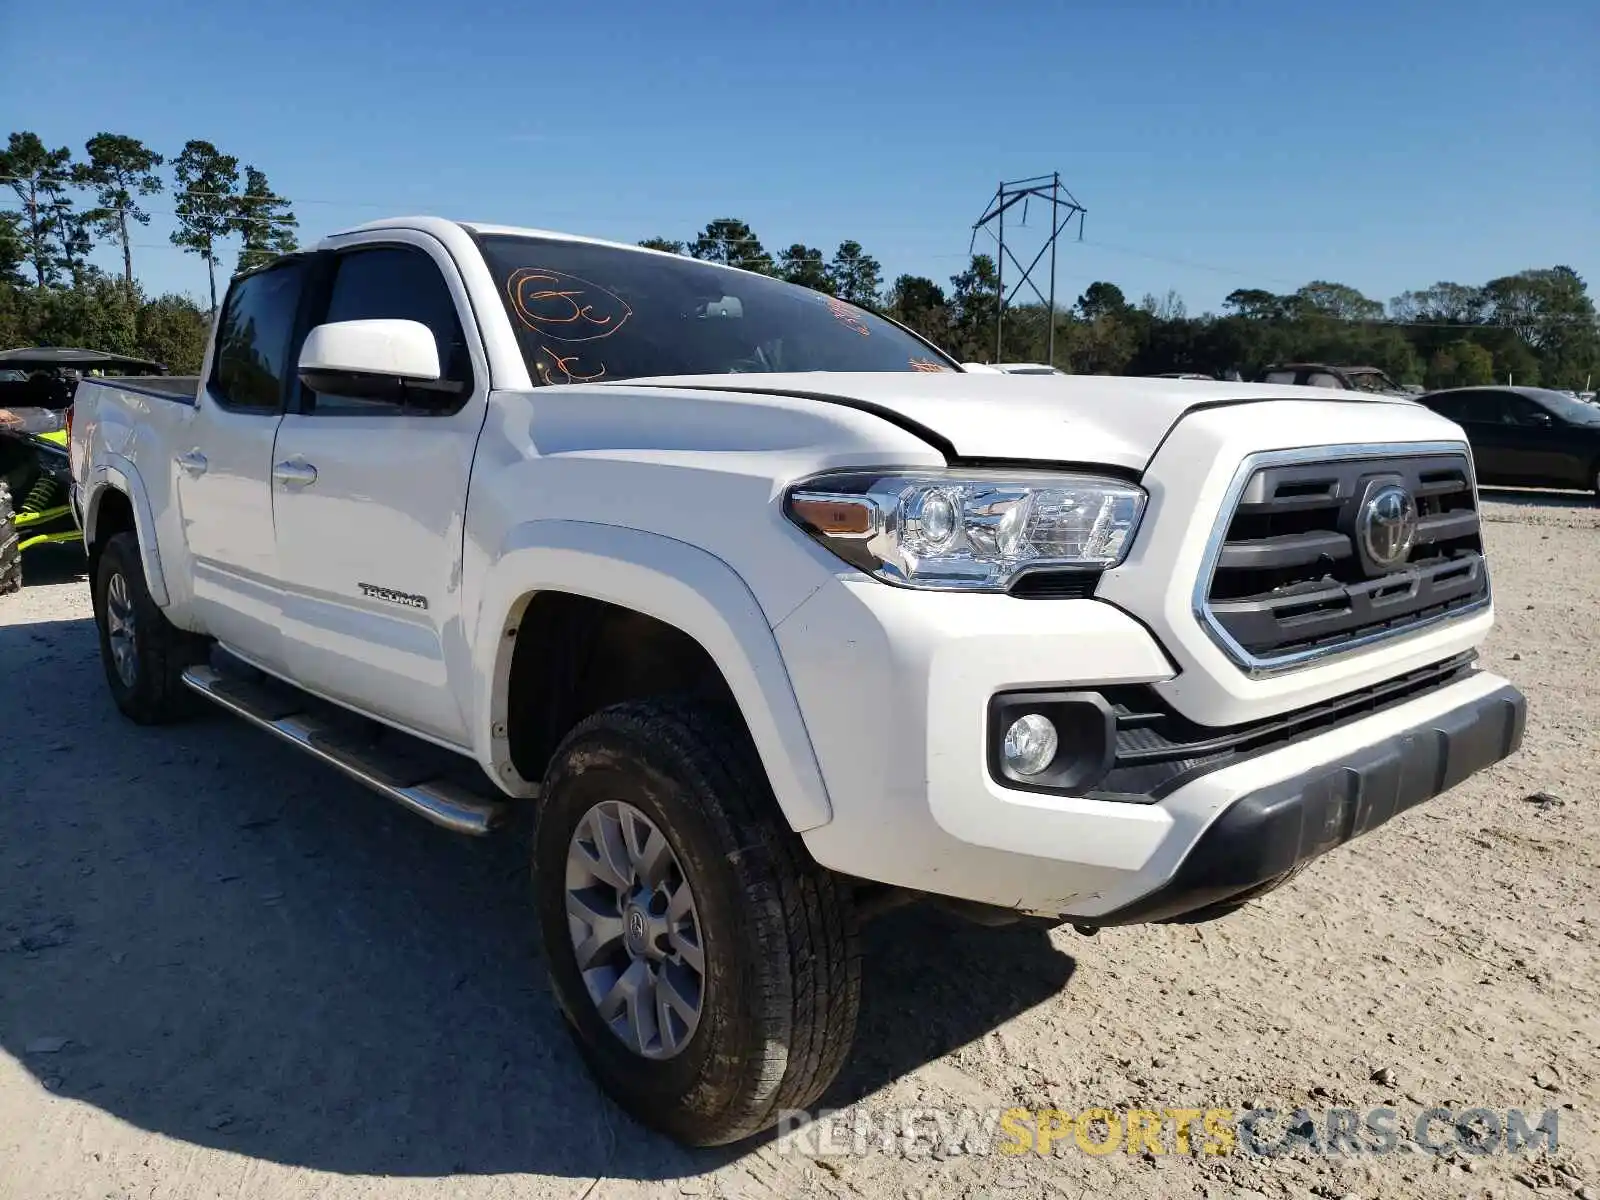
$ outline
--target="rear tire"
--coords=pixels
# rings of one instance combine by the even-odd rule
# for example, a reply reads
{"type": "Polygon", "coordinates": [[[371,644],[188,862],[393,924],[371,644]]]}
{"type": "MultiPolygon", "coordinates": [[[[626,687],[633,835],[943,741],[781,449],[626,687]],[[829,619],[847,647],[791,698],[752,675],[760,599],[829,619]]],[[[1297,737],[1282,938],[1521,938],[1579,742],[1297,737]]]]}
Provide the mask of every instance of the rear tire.
{"type": "Polygon", "coordinates": [[[110,538],[98,558],[92,592],[94,614],[99,634],[102,663],[113,700],[124,715],[137,723],[148,725],[168,723],[190,715],[196,708],[196,696],[181,681],[183,670],[207,658],[209,641],[171,625],[150,595],[146,583],[136,534],[124,531],[110,538]]]}
{"type": "Polygon", "coordinates": [[[20,545],[20,535],[16,527],[13,503],[8,484],[0,480],[0,596],[19,591],[22,586],[22,569],[20,545]]]}
{"type": "Polygon", "coordinates": [[[741,723],[699,703],[660,700],[616,705],[584,720],[563,740],[548,769],[533,842],[537,901],[551,983],[582,1056],[605,1090],[639,1121],[693,1146],[734,1142],[776,1124],[783,1109],[803,1108],[816,1101],[842,1066],[855,1031],[861,968],[851,893],[839,879],[812,861],[777,809],[758,757],[741,723]],[[646,853],[658,831],[670,852],[646,853]],[[631,1001],[606,1004],[614,983],[631,1001]],[[672,1013],[693,1006],[692,1019],[677,1024],[672,1013]],[[606,854],[595,854],[602,830],[610,833],[606,854]],[[586,947],[587,979],[578,959],[580,941],[586,947]],[[624,984],[630,972],[645,986],[624,984]]]}

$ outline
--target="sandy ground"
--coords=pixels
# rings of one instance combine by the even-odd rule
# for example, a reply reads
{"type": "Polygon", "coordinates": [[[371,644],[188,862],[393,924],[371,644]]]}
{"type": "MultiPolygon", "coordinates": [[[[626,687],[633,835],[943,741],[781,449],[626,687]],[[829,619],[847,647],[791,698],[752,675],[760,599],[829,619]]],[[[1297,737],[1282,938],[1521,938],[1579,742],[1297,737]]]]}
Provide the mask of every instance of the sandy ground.
{"type": "Polygon", "coordinates": [[[1485,659],[1527,690],[1532,714],[1522,754],[1316,864],[1295,882],[1220,923],[1112,930],[1090,940],[1068,931],[981,930],[908,910],[873,925],[859,1048],[829,1101],[878,1118],[907,1106],[1045,1107],[1396,1106],[1405,1122],[1427,1106],[1558,1109],[1561,1147],[1552,1155],[1435,1158],[1408,1143],[1384,1157],[1092,1157],[1070,1147],[1052,1155],[804,1155],[790,1142],[692,1154],[641,1130],[600,1098],[571,1049],[543,980],[517,844],[454,840],[221,714],[170,731],[142,731],[117,717],[102,687],[86,592],[71,555],[34,566],[35,584],[0,605],[0,1197],[32,1198],[441,1197],[689,1195],[1391,1197],[1574,1195],[1600,1191],[1600,783],[1599,506],[1581,497],[1498,495],[1488,505],[1500,622],[1485,659]]]}

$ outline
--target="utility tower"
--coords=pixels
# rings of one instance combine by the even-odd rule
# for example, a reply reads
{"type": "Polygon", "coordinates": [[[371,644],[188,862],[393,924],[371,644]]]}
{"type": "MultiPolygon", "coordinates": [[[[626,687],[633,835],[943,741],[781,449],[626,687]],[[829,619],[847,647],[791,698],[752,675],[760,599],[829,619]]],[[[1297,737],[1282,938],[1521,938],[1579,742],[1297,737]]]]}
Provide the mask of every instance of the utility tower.
{"type": "Polygon", "coordinates": [[[997,294],[996,362],[1003,361],[1003,325],[1005,308],[1025,283],[1046,307],[1048,315],[1048,357],[1050,365],[1054,365],[1056,255],[1059,236],[1076,217],[1078,224],[1078,240],[1082,241],[1084,217],[1087,211],[1061,182],[1059,172],[1013,181],[1001,181],[983,216],[974,224],[969,249],[970,256],[979,230],[985,230],[996,239],[997,294]],[[1006,213],[1020,202],[1023,206],[1022,224],[1026,223],[1028,204],[1035,199],[1050,205],[1050,232],[1046,241],[1025,269],[1006,242],[1006,213]],[[1048,298],[1042,293],[1031,277],[1047,251],[1050,257],[1048,298]],[[1005,290],[1005,261],[1008,257],[1021,275],[1008,296],[1005,290]]]}

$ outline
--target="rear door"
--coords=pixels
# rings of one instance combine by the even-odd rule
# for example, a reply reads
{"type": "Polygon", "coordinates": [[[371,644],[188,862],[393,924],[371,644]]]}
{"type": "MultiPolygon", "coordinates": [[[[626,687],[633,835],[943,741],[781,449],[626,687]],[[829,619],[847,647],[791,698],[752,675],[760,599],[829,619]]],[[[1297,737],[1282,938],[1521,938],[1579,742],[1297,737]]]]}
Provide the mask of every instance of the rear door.
{"type": "Polygon", "coordinates": [[[467,676],[460,661],[452,673],[447,664],[452,629],[457,653],[464,652],[458,621],[466,491],[488,391],[487,368],[463,285],[444,247],[424,234],[385,231],[328,256],[308,327],[325,322],[379,318],[415,319],[434,331],[443,375],[467,385],[458,406],[447,412],[406,409],[395,403],[315,392],[301,384],[280,426],[272,459],[277,478],[272,490],[286,655],[292,677],[303,686],[440,741],[464,747],[469,741],[463,714],[467,676]]]}
{"type": "Polygon", "coordinates": [[[198,392],[195,418],[179,429],[172,470],[185,543],[191,559],[194,609],[207,630],[227,645],[272,670],[282,667],[277,553],[270,482],[273,447],[289,383],[294,379],[289,353],[310,260],[298,256],[235,280],[228,290],[216,328],[209,370],[198,392]]]}

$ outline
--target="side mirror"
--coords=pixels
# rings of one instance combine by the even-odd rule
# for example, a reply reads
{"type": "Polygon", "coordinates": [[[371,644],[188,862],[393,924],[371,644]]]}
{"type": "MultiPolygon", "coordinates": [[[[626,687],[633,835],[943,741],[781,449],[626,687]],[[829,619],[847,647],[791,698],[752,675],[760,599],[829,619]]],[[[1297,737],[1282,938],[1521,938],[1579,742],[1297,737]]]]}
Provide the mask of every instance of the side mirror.
{"type": "Polygon", "coordinates": [[[304,341],[297,366],[302,383],[315,392],[430,407],[451,406],[460,395],[461,385],[442,380],[437,347],[432,330],[419,322],[395,319],[372,319],[327,323],[313,328],[304,341]]]}

